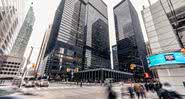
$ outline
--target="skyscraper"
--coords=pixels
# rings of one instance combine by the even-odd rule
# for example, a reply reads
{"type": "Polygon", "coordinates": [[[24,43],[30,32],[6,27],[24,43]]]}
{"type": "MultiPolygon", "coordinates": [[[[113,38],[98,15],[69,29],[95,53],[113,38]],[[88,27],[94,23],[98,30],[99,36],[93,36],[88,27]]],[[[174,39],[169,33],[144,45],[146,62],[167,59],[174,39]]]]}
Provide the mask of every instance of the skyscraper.
{"type": "Polygon", "coordinates": [[[17,0],[14,1],[16,2],[10,2],[12,1],[8,0],[5,2],[4,3],[4,0],[1,1],[2,5],[0,7],[2,7],[2,14],[3,12],[0,28],[1,26],[4,27],[0,29],[0,30],[4,32],[1,32],[2,36],[2,40],[0,43],[2,45],[0,54],[0,73],[1,77],[0,78],[8,78],[12,79],[16,77],[20,76],[21,69],[24,63],[24,59],[23,56],[30,37],[31,35],[33,26],[35,19],[32,7],[31,7],[29,11],[25,8],[23,7],[27,5],[24,5],[25,2],[21,0],[17,1],[17,0]],[[25,15],[24,11],[28,11],[26,17],[24,17],[25,15]],[[10,55],[10,51],[12,48],[13,47],[11,54],[10,55]],[[16,5],[18,4],[19,6],[16,5]],[[21,30],[20,28],[21,26],[21,30]]]}
{"type": "Polygon", "coordinates": [[[30,37],[33,29],[34,21],[35,23],[35,18],[34,14],[33,9],[31,6],[30,9],[29,9],[23,24],[17,36],[14,45],[13,43],[13,47],[10,54],[12,55],[10,56],[12,56],[21,57],[19,58],[23,57],[25,51],[30,37]]]}
{"type": "Polygon", "coordinates": [[[17,35],[23,22],[25,14],[24,10],[25,2],[24,0],[1,0],[0,3],[0,24],[1,22],[0,27],[0,54],[7,54],[5,55],[9,54],[15,41],[17,35]]]}
{"type": "Polygon", "coordinates": [[[85,2],[82,0],[62,0],[55,14],[55,16],[54,21],[52,26],[48,44],[47,45],[45,56],[48,56],[48,65],[47,63],[49,69],[48,69],[47,73],[53,74],[57,72],[61,72],[61,69],[66,67],[73,66],[73,67],[78,66],[82,66],[82,57],[83,47],[84,39],[83,41],[84,36],[85,18],[86,9],[85,2]]]}
{"type": "Polygon", "coordinates": [[[145,41],[144,43],[143,35],[141,30],[140,23],[138,17],[138,15],[135,9],[131,3],[130,0],[122,0],[121,2],[114,7],[114,14],[115,22],[116,36],[118,55],[118,59],[120,70],[127,72],[131,72],[130,68],[130,64],[134,64],[138,65],[143,66],[147,69],[146,52],[145,41]]]}
{"type": "Polygon", "coordinates": [[[107,11],[107,7],[105,3],[103,1],[99,0],[62,0],[56,12],[53,24],[50,35],[49,41],[47,45],[45,56],[48,60],[47,59],[47,64],[49,68],[47,72],[49,74],[55,74],[58,72],[62,72],[63,69],[67,67],[74,68],[79,67],[82,71],[83,69],[98,68],[102,67],[109,68],[110,68],[110,62],[109,45],[108,26],[107,11]]]}
{"type": "Polygon", "coordinates": [[[110,61],[110,56],[109,39],[108,22],[107,5],[101,0],[88,0],[87,4],[86,5],[86,17],[85,42],[84,46],[85,52],[83,56],[85,57],[83,57],[85,61],[83,61],[84,65],[84,69],[97,68],[111,68],[110,61]]]}

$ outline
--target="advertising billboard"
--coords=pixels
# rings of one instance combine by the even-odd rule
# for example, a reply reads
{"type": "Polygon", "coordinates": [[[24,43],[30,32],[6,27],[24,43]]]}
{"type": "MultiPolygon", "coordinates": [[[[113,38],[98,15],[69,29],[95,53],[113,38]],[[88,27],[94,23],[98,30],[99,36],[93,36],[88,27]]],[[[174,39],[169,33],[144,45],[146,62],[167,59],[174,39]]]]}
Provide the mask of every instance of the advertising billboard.
{"type": "Polygon", "coordinates": [[[168,53],[163,53],[155,55],[153,55],[149,57],[148,57],[147,61],[148,60],[149,67],[153,67],[162,65],[177,64],[185,64],[185,55],[183,53],[179,52],[172,52],[168,53]]]}

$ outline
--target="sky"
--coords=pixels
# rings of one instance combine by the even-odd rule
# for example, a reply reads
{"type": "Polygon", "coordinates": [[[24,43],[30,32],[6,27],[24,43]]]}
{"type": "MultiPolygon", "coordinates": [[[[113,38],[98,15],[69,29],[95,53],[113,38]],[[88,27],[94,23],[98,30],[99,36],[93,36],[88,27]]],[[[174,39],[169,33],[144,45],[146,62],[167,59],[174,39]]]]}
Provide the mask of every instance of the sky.
{"type": "MultiPolygon", "coordinates": [[[[51,24],[52,24],[52,20],[54,16],[56,10],[61,0],[33,0],[33,6],[35,14],[36,20],[34,25],[32,34],[30,38],[25,55],[25,57],[28,57],[28,55],[30,52],[31,46],[33,46],[34,47],[32,55],[30,60],[32,63],[36,63],[37,58],[41,44],[44,34],[47,29],[50,23],[51,24]]],[[[116,44],[115,33],[114,22],[113,11],[113,7],[121,1],[122,0],[103,0],[108,6],[109,31],[110,35],[110,44],[111,46],[115,44],[116,44]]],[[[136,9],[138,13],[141,25],[141,26],[143,33],[145,41],[147,41],[147,38],[141,14],[142,7],[144,4],[147,8],[148,5],[149,7],[148,0],[131,0],[132,3],[136,9]]],[[[158,0],[151,0],[151,3],[153,3],[157,1],[158,0]]]]}

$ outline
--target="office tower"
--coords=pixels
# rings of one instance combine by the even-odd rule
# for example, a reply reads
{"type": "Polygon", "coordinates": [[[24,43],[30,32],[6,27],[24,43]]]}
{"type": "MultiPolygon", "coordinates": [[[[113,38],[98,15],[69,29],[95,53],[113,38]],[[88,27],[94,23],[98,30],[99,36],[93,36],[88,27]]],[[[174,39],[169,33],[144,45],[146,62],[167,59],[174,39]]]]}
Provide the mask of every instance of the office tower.
{"type": "Polygon", "coordinates": [[[83,56],[85,57],[83,57],[85,61],[83,61],[84,63],[84,69],[99,68],[111,68],[110,60],[110,56],[109,39],[108,22],[107,5],[101,0],[90,0],[87,2],[86,9],[86,17],[85,42],[84,50],[85,52],[83,56]]]}
{"type": "Polygon", "coordinates": [[[1,22],[0,27],[0,53],[3,54],[7,54],[5,55],[9,54],[15,41],[17,35],[23,22],[25,13],[24,11],[25,1],[23,0],[1,0],[0,3],[0,24],[1,22]]]}
{"type": "Polygon", "coordinates": [[[112,48],[113,62],[113,69],[115,70],[119,70],[120,69],[118,61],[118,56],[117,49],[117,45],[113,45],[112,48]]]}
{"type": "Polygon", "coordinates": [[[84,35],[85,19],[86,8],[85,4],[86,3],[81,0],[62,0],[58,7],[58,8],[56,11],[54,21],[52,26],[50,35],[45,54],[45,58],[47,56],[49,57],[47,61],[49,62],[48,65],[49,65],[47,73],[54,74],[57,72],[61,72],[62,68],[72,66],[73,68],[78,66],[82,66],[82,59],[83,45],[84,41],[83,39],[84,35]]]}
{"type": "Polygon", "coordinates": [[[18,77],[19,75],[20,77],[20,74],[23,63],[22,61],[24,61],[22,58],[13,56],[0,56],[4,59],[2,59],[2,63],[0,69],[0,80],[2,78],[10,80],[14,80],[13,79],[18,77]]]}
{"type": "Polygon", "coordinates": [[[35,20],[34,11],[33,13],[33,9],[31,6],[30,9],[29,9],[24,21],[24,22],[17,36],[14,45],[13,43],[13,47],[10,54],[12,55],[10,56],[14,56],[22,58],[24,55],[28,42],[32,33],[33,27],[35,20]]]}
{"type": "Polygon", "coordinates": [[[36,63],[37,67],[37,71],[40,75],[44,76],[42,75],[46,74],[46,71],[48,71],[48,67],[49,67],[47,64],[47,58],[45,57],[44,59],[44,53],[45,55],[47,45],[51,31],[51,26],[50,24],[47,30],[44,35],[44,37],[42,41],[41,48],[40,49],[38,58],[36,63]]]}
{"type": "Polygon", "coordinates": [[[6,1],[2,0],[1,3],[0,8],[1,6],[1,26],[0,24],[1,29],[0,30],[2,31],[1,34],[2,39],[0,41],[0,65],[0,78],[4,78],[13,79],[16,77],[20,76],[21,69],[23,65],[24,61],[24,60],[23,56],[28,42],[29,38],[31,35],[33,24],[35,19],[33,14],[33,10],[34,9],[30,8],[29,12],[24,13],[26,12],[24,11],[28,11],[25,6],[26,6],[26,1],[19,0],[11,1],[13,0],[8,0],[6,1]],[[12,48],[13,47],[12,53],[10,55],[10,51],[12,48]],[[27,16],[24,15],[26,15],[27,13],[27,16]]]}
{"type": "Polygon", "coordinates": [[[72,68],[77,68],[77,67],[81,70],[93,68],[110,68],[110,60],[108,26],[107,11],[107,7],[105,3],[103,1],[99,0],[62,0],[56,12],[49,39],[46,50],[45,57],[47,57],[47,61],[48,69],[47,74],[56,74],[56,72],[61,72],[67,68],[67,67],[72,68]]]}
{"type": "Polygon", "coordinates": [[[183,48],[185,44],[185,22],[184,17],[185,19],[185,10],[184,12],[185,6],[185,1],[183,0],[160,0],[148,7],[143,9],[142,14],[145,26],[149,41],[150,48],[151,50],[148,57],[149,66],[155,74],[155,77],[159,77],[159,80],[163,83],[167,81],[180,93],[185,93],[184,87],[183,84],[185,77],[185,72],[184,74],[185,68],[184,69],[185,65],[184,59],[185,59],[183,51],[181,53],[181,48],[183,48]],[[163,60],[165,61],[160,61],[163,60]]]}
{"type": "Polygon", "coordinates": [[[147,71],[146,50],[145,44],[144,40],[140,25],[139,18],[138,20],[138,15],[135,9],[129,0],[122,0],[121,2],[114,7],[114,11],[115,25],[116,33],[117,49],[119,66],[121,71],[130,72],[134,71],[132,70],[131,70],[130,66],[131,64],[135,64],[141,67],[141,71],[139,73],[135,73],[138,74],[140,76],[144,76],[141,74],[145,71],[142,68],[143,66],[147,71]]]}

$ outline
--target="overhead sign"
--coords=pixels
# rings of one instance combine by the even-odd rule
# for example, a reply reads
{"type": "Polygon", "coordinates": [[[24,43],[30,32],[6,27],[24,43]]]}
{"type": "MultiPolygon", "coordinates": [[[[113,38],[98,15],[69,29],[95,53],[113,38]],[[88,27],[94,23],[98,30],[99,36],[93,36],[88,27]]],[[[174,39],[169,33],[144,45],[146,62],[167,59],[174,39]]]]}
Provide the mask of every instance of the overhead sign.
{"type": "Polygon", "coordinates": [[[185,64],[185,55],[181,52],[173,52],[169,53],[163,53],[155,55],[148,57],[148,61],[149,67],[153,67],[162,65],[175,64],[185,64]]]}

